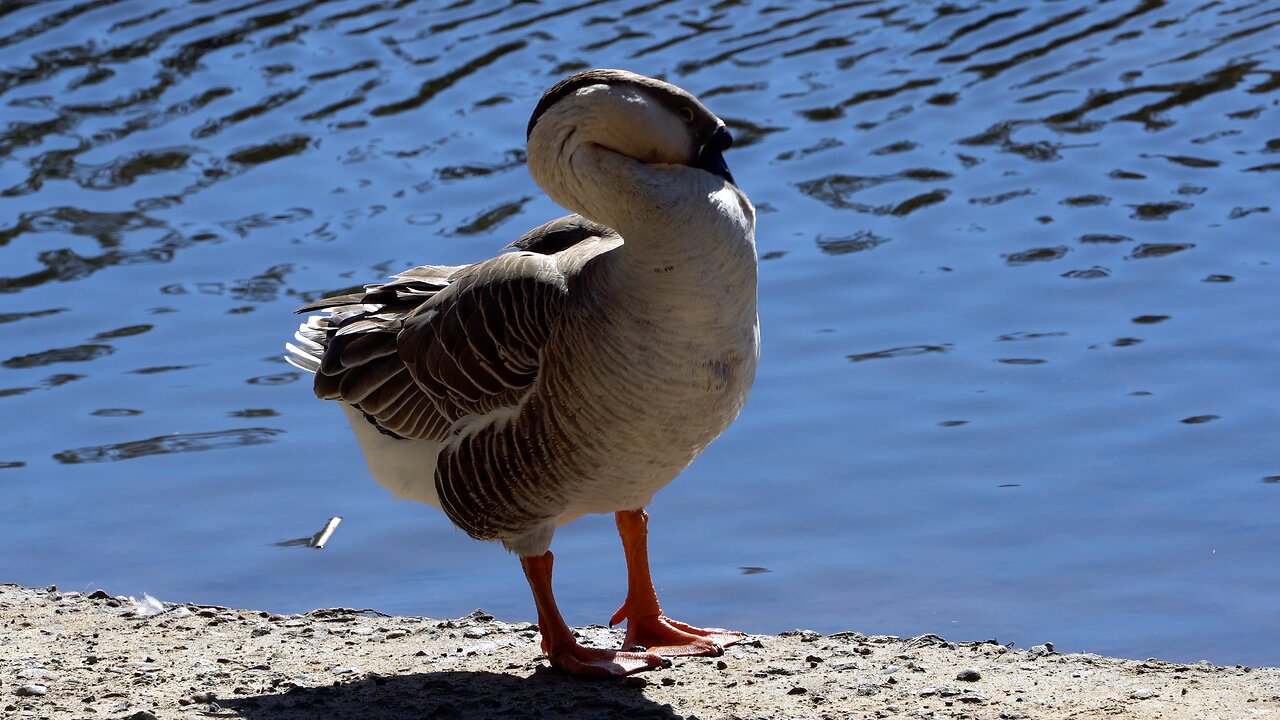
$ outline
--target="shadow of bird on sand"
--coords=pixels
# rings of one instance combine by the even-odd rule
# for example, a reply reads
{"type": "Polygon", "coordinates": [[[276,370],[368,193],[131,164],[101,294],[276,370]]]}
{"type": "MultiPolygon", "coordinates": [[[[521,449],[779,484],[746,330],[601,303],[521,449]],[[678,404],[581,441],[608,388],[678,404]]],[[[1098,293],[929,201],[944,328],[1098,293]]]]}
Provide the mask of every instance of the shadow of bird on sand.
{"type": "Polygon", "coordinates": [[[635,720],[667,720],[680,717],[670,705],[654,703],[643,695],[641,683],[633,681],[574,679],[544,665],[527,678],[499,673],[468,671],[443,671],[386,676],[376,675],[352,682],[315,687],[294,687],[281,693],[218,699],[219,705],[249,720],[310,720],[314,718],[380,720],[519,718],[560,718],[580,720],[619,717],[635,720]]]}

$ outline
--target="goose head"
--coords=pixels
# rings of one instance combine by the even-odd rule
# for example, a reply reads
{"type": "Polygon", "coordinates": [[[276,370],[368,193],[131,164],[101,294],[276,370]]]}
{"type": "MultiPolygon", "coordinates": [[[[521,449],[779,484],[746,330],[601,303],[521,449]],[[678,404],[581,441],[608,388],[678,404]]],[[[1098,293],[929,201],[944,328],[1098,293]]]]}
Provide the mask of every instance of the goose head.
{"type": "Polygon", "coordinates": [[[686,90],[657,79],[622,70],[596,69],[572,74],[546,91],[532,113],[527,130],[529,144],[528,167],[536,182],[557,202],[592,219],[607,221],[593,216],[589,209],[600,204],[594,196],[610,178],[590,176],[592,171],[574,160],[582,149],[603,150],[646,166],[682,166],[702,170],[714,177],[714,182],[734,183],[722,153],[732,145],[732,138],[723,121],[686,90]]]}

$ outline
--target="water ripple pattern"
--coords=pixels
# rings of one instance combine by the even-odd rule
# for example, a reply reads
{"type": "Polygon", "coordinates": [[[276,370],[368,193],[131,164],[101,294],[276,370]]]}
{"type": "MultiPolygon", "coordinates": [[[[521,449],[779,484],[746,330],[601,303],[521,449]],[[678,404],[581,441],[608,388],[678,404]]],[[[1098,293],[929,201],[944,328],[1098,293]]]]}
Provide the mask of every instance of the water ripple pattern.
{"type": "MultiPolygon", "coordinates": [[[[0,474],[7,581],[285,611],[343,605],[451,617],[480,606],[505,617],[532,619],[527,591],[500,548],[471,542],[436,512],[392,500],[370,480],[342,418],[278,357],[300,303],[419,264],[475,261],[559,212],[524,172],[524,124],[542,89],[575,68],[622,66],[687,86],[726,120],[737,140],[727,160],[758,208],[764,355],[755,393],[740,422],[656,500],[652,554],[665,601],[695,624],[701,616],[760,633],[795,627],[983,639],[1176,660],[1279,665],[1280,441],[1280,337],[1276,330],[1280,221],[1280,9],[1274,2],[883,2],[879,0],[494,2],[48,0],[0,5],[0,474]],[[277,547],[336,515],[346,520],[325,551],[277,547]]],[[[621,599],[625,578],[610,519],[586,518],[557,536],[559,593],[571,623],[603,622],[621,599]]]]}

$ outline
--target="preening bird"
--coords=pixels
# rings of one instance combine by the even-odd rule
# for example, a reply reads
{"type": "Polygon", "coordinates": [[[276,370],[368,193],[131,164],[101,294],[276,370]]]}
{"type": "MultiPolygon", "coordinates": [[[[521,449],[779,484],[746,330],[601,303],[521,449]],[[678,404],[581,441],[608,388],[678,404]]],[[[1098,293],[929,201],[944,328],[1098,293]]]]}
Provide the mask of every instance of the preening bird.
{"type": "Polygon", "coordinates": [[[527,232],[495,257],[465,266],[420,266],[359,292],[312,302],[298,312],[314,312],[286,346],[290,363],[315,374],[315,395],[340,402],[375,479],[398,495],[442,508],[452,522],[476,539],[498,541],[519,557],[534,597],[543,647],[552,665],[578,675],[623,675],[662,666],[663,656],[713,655],[744,636],[740,632],[692,627],[663,615],[650,577],[645,505],[736,419],[749,393],[759,358],[754,207],[735,183],[722,155],[733,142],[725,123],[687,91],[663,81],[620,70],[596,69],[573,74],[546,90],[528,122],[528,169],[540,188],[572,213],[527,232]],[[578,643],[558,610],[552,591],[552,538],[557,528],[587,513],[615,513],[628,570],[627,596],[611,623],[628,622],[623,650],[592,649],[578,643]]]}

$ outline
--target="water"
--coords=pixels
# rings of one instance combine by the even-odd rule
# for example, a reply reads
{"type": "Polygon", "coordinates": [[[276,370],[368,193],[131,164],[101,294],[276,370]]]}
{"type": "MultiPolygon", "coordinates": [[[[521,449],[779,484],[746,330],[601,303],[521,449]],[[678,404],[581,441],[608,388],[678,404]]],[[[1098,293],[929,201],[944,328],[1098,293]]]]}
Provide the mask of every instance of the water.
{"type": "MultiPolygon", "coordinates": [[[[472,262],[559,213],[523,170],[524,123],[542,89],[575,68],[616,65],[666,77],[700,95],[736,132],[731,169],[758,206],[764,356],[753,397],[738,423],[652,505],[652,556],[665,607],[684,620],[769,633],[795,627],[1032,643],[1138,657],[1280,665],[1280,488],[1277,293],[1280,228],[1280,5],[1263,2],[684,3],[643,0],[580,3],[200,2],[9,2],[0,9],[0,522],[0,580],[286,611],[341,605],[449,617],[480,607],[515,620],[534,617],[518,564],[497,546],[472,542],[432,509],[394,501],[370,480],[338,409],[311,397],[308,380],[279,359],[301,303],[418,264],[472,262]],[[333,514],[345,521],[321,552],[273,544],[313,533],[333,514]]],[[[556,536],[558,593],[570,623],[604,622],[623,597],[622,555],[609,517],[589,517],[556,536]]]]}

